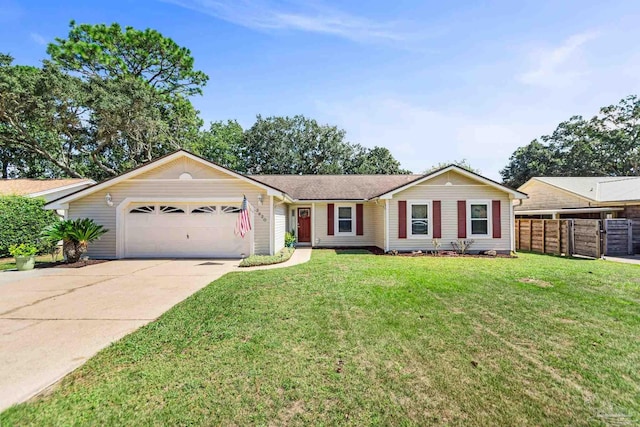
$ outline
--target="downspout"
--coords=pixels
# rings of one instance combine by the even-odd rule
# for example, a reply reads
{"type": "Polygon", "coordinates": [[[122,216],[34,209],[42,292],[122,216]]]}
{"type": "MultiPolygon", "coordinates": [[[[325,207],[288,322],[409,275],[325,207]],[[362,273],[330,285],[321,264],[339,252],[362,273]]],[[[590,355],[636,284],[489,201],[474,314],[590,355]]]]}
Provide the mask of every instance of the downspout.
{"type": "Polygon", "coordinates": [[[269,231],[269,254],[273,256],[274,255],[275,239],[275,229],[274,206],[274,197],[269,195],[269,219],[270,217],[269,224],[270,224],[269,231]]]}
{"type": "Polygon", "coordinates": [[[385,213],[385,219],[384,236],[385,240],[384,245],[384,249],[385,253],[390,251],[389,244],[389,200],[385,198],[385,207],[384,205],[385,213]]]}

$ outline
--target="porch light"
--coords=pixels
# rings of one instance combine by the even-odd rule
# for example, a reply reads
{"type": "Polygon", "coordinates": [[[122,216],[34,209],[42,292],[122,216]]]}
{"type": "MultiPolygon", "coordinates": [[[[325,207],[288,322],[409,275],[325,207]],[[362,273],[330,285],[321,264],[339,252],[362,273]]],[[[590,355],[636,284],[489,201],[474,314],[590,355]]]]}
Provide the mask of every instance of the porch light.
{"type": "Polygon", "coordinates": [[[112,197],[110,193],[107,193],[105,197],[105,201],[107,205],[107,206],[111,207],[113,206],[113,202],[112,197]]]}
{"type": "Polygon", "coordinates": [[[257,198],[258,200],[259,205],[262,205],[263,203],[263,197],[261,194],[257,196],[259,197],[257,198]]]}

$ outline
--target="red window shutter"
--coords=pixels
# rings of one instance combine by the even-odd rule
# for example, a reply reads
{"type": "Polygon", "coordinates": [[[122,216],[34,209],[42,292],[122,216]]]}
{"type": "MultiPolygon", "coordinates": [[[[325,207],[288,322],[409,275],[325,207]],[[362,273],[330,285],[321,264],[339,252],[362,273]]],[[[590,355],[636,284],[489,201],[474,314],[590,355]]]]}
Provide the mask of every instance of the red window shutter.
{"type": "Polygon", "coordinates": [[[441,201],[433,201],[432,205],[433,207],[433,238],[442,238],[441,225],[441,201]]]}
{"type": "Polygon", "coordinates": [[[458,238],[466,239],[467,235],[466,224],[467,224],[466,205],[466,201],[462,200],[457,202],[458,212],[458,238]]]}
{"type": "Polygon", "coordinates": [[[334,204],[328,204],[327,207],[327,235],[332,236],[334,235],[334,229],[335,231],[334,222],[334,212],[335,214],[334,204]]]}
{"type": "Polygon", "coordinates": [[[501,238],[501,205],[500,200],[492,200],[492,216],[493,238],[501,238]]]}
{"type": "Polygon", "coordinates": [[[356,235],[361,236],[364,234],[363,229],[363,204],[357,204],[356,207],[356,235]]]}
{"type": "Polygon", "coordinates": [[[403,239],[407,237],[407,225],[406,221],[407,217],[407,210],[406,201],[398,201],[398,225],[399,223],[398,236],[399,238],[403,239]]]}

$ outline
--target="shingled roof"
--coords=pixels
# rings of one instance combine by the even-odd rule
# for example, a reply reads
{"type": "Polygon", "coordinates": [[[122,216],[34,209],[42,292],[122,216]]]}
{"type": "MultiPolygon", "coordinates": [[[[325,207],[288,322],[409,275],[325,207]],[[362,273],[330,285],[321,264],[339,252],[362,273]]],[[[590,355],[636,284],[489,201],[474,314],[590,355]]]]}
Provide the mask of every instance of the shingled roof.
{"type": "Polygon", "coordinates": [[[293,198],[299,200],[366,200],[387,192],[421,178],[424,175],[251,175],[250,177],[269,186],[280,189],[293,198]]]}
{"type": "Polygon", "coordinates": [[[77,179],[73,178],[71,179],[0,179],[0,195],[26,195],[35,194],[56,189],[84,183],[90,184],[94,182],[87,179],[77,179]]]}

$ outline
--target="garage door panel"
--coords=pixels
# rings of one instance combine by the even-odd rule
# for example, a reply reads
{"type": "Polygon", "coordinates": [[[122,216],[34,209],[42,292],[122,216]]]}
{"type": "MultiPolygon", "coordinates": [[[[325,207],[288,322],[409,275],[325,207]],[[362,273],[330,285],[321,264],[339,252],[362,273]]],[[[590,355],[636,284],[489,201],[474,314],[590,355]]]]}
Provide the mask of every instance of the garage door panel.
{"type": "Polygon", "coordinates": [[[234,230],[237,214],[222,213],[219,207],[215,212],[197,213],[189,213],[202,205],[194,206],[170,204],[175,208],[181,209],[186,213],[171,213],[161,212],[159,205],[167,206],[167,203],[159,203],[151,213],[127,213],[126,218],[126,257],[202,257],[206,258],[221,257],[234,258],[250,254],[252,232],[242,238],[234,235],[234,230]]]}

